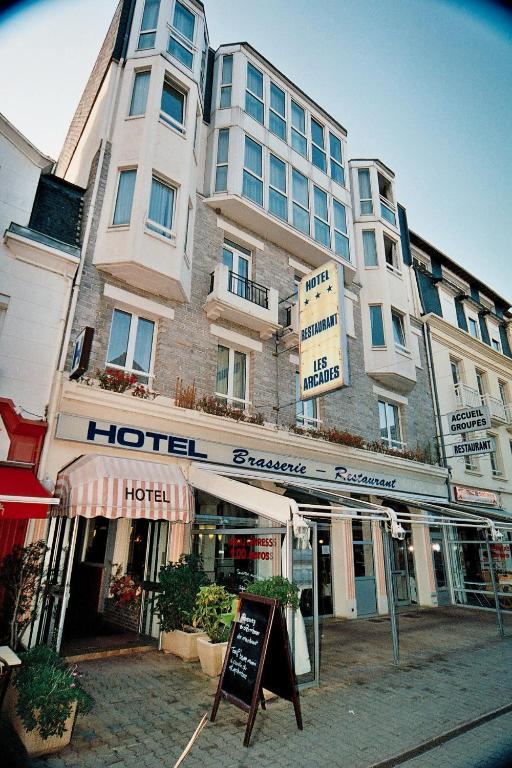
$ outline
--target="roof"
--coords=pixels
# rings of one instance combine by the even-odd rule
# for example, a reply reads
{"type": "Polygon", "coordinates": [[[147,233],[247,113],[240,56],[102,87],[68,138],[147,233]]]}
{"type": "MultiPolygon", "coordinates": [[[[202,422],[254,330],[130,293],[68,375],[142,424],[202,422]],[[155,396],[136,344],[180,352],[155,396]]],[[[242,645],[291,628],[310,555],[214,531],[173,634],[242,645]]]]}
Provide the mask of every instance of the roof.
{"type": "Polygon", "coordinates": [[[42,169],[55,164],[54,160],[42,152],[18,129],[0,112],[0,132],[24,154],[38,166],[42,169]]]}

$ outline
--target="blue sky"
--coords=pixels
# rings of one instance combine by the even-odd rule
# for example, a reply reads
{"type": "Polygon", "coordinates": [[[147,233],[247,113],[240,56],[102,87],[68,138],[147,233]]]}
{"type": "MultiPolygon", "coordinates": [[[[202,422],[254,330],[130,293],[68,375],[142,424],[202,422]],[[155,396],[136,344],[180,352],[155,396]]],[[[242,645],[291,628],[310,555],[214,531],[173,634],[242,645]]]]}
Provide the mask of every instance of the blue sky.
{"type": "MultiPolygon", "coordinates": [[[[246,39],[347,128],[349,157],[378,157],[395,171],[398,197],[407,208],[410,227],[512,301],[512,251],[509,232],[512,221],[512,18],[492,4],[467,0],[324,0],[314,3],[303,0],[204,0],[212,46],[246,39]]],[[[0,111],[43,151],[56,157],[118,0],[45,0],[27,5],[0,23],[0,111]]]]}

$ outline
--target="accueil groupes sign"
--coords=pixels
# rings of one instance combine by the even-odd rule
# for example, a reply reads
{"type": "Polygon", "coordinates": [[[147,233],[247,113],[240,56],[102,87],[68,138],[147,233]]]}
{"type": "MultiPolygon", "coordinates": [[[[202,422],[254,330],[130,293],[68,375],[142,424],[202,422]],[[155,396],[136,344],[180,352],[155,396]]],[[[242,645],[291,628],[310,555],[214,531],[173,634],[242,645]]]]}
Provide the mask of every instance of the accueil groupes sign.
{"type": "Polygon", "coordinates": [[[346,332],[344,320],[344,290],[343,267],[332,261],[311,272],[302,279],[299,286],[299,351],[300,399],[305,400],[335,390],[347,384],[348,367],[347,363],[346,332]]]}
{"type": "Polygon", "coordinates": [[[447,414],[448,427],[451,434],[458,434],[487,429],[491,427],[491,420],[489,408],[481,404],[480,406],[468,407],[456,410],[447,414]]]}

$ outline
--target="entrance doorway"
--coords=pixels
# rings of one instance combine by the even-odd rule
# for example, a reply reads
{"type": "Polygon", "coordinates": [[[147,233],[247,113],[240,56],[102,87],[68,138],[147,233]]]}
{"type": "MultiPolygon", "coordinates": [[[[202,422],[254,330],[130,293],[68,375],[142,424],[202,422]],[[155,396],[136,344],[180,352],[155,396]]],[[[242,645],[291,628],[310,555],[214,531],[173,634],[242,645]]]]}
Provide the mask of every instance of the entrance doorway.
{"type": "Polygon", "coordinates": [[[438,606],[445,606],[451,604],[451,599],[447,573],[446,563],[445,548],[442,529],[430,527],[430,538],[432,554],[434,576],[436,584],[437,598],[438,606]]]}
{"type": "Polygon", "coordinates": [[[320,616],[333,616],[333,609],[332,578],[331,553],[331,531],[330,526],[326,526],[318,525],[317,532],[317,553],[318,575],[318,612],[320,616]]]}
{"type": "Polygon", "coordinates": [[[354,562],[355,590],[357,613],[357,617],[370,616],[377,613],[376,589],[373,549],[373,542],[371,522],[354,519],[352,523],[353,555],[354,562]]]}
{"type": "Polygon", "coordinates": [[[409,606],[409,605],[418,603],[414,559],[414,547],[412,541],[412,533],[410,524],[402,524],[405,531],[405,538],[401,541],[397,539],[392,539],[392,574],[396,599],[397,606],[409,606]]]}

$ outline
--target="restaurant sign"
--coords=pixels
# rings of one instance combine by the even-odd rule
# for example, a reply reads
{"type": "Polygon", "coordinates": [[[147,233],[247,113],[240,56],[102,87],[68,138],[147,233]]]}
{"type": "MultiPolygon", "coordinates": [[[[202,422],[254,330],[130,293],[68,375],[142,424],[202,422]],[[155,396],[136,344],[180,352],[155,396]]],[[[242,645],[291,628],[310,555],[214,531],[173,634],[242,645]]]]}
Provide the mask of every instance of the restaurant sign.
{"type": "Polygon", "coordinates": [[[483,439],[478,439],[470,441],[465,441],[453,444],[453,454],[452,458],[464,456],[470,456],[486,454],[496,451],[496,443],[494,438],[485,438],[483,439]]]}
{"type": "Polygon", "coordinates": [[[319,462],[304,458],[251,449],[235,445],[215,442],[179,435],[144,429],[138,426],[125,425],[64,413],[59,413],[55,437],[107,448],[119,448],[148,453],[160,456],[169,456],[210,463],[252,471],[256,470],[285,476],[291,478],[333,482],[342,485],[350,485],[379,490],[390,490],[437,496],[443,494],[444,478],[427,480],[425,489],[420,489],[418,475],[402,477],[349,465],[340,459],[334,463],[319,462]]]}
{"type": "Polygon", "coordinates": [[[347,384],[348,368],[346,356],[346,332],[344,320],[344,288],[343,267],[332,261],[309,273],[301,280],[298,291],[299,299],[299,354],[300,398],[304,400],[333,391],[347,384]]]}

